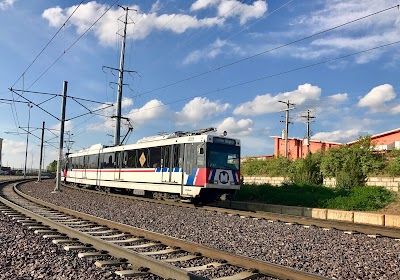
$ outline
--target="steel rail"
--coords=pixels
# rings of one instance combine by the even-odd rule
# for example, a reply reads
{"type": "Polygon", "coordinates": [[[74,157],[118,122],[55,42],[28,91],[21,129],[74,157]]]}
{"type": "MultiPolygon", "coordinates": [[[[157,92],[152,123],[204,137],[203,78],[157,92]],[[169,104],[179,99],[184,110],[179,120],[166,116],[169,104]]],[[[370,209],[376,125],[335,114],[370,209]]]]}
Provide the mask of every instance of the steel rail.
{"type": "MultiPolygon", "coordinates": [[[[24,215],[52,228],[73,238],[77,238],[80,242],[93,245],[92,246],[99,251],[103,250],[107,251],[112,256],[125,259],[136,267],[145,267],[149,268],[149,272],[164,278],[169,279],[207,279],[178,268],[167,263],[162,262],[156,259],[142,255],[122,247],[102,240],[59,223],[53,221],[24,208],[0,196],[0,202],[19,212],[24,215]]],[[[45,205],[39,201],[32,200],[27,195],[22,195],[24,198],[44,206],[52,208],[65,213],[61,207],[51,207],[54,205],[45,205]]],[[[92,216],[85,215],[88,220],[97,221],[97,219],[92,216]]],[[[78,214],[80,213],[74,211],[70,213],[78,214]]],[[[16,192],[20,195],[23,194],[17,190],[16,192]]],[[[14,190],[15,190],[18,183],[14,185],[14,190]]]]}
{"type": "MultiPolygon", "coordinates": [[[[192,242],[186,241],[141,229],[131,226],[111,221],[55,205],[30,196],[22,192],[16,188],[13,189],[21,196],[38,204],[51,208],[69,215],[72,215],[82,219],[88,220],[92,222],[138,236],[142,236],[147,239],[160,241],[162,243],[171,247],[179,247],[183,250],[193,253],[200,253],[204,256],[214,259],[219,259],[227,261],[230,264],[251,269],[259,273],[283,279],[304,280],[325,280],[329,278],[318,275],[271,263],[253,259],[248,257],[241,256],[211,248],[198,244],[192,242]]],[[[169,278],[175,278],[170,276],[169,278]]]]}
{"type": "MultiPolygon", "coordinates": [[[[352,231],[369,235],[377,235],[399,239],[400,239],[400,229],[374,225],[363,224],[341,221],[320,219],[308,217],[291,215],[261,211],[237,209],[230,205],[224,205],[208,206],[198,206],[191,204],[186,204],[177,202],[157,200],[139,197],[114,194],[107,194],[91,190],[83,189],[66,185],[65,186],[82,191],[91,192],[99,194],[108,195],[136,200],[167,205],[169,205],[190,208],[198,208],[210,211],[225,213],[242,216],[246,216],[263,219],[280,221],[282,222],[299,224],[303,225],[314,226],[322,228],[331,228],[346,231],[352,231]]],[[[248,205],[254,205],[254,203],[247,203],[246,207],[248,208],[248,205]]]]}

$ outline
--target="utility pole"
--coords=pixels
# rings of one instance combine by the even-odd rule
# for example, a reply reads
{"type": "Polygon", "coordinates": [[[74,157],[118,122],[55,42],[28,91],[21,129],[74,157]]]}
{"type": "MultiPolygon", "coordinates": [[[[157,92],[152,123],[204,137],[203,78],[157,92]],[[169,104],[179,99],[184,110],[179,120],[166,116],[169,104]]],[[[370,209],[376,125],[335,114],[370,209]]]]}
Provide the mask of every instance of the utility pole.
{"type": "Polygon", "coordinates": [[[68,82],[64,80],[63,85],[62,101],[61,114],[61,123],[59,141],[59,150],[57,167],[56,182],[56,186],[53,192],[57,192],[61,191],[61,172],[63,153],[64,132],[65,118],[66,105],[67,91],[67,86],[68,82]]]}
{"type": "Polygon", "coordinates": [[[287,108],[280,111],[280,112],[284,111],[286,112],[285,129],[285,157],[288,158],[288,139],[289,121],[289,111],[295,108],[296,107],[289,107],[291,106],[295,106],[295,104],[289,102],[291,101],[287,100],[286,102],[284,101],[279,101],[277,102],[284,103],[287,107],[287,108]]]}
{"type": "Polygon", "coordinates": [[[120,144],[121,114],[122,92],[123,85],[124,63],[125,50],[126,40],[126,35],[128,14],[129,8],[120,6],[121,8],[125,10],[124,28],[123,35],[121,52],[120,59],[120,64],[118,82],[117,106],[116,109],[116,121],[115,125],[114,142],[114,146],[118,146],[120,144]]]}
{"type": "Polygon", "coordinates": [[[43,120],[42,127],[41,141],[40,152],[40,158],[39,167],[38,178],[38,182],[42,181],[41,180],[42,163],[43,159],[43,154],[44,138],[45,123],[43,120]]]}
{"type": "Polygon", "coordinates": [[[30,118],[30,111],[33,106],[29,101],[28,106],[28,123],[26,143],[25,159],[24,172],[24,179],[26,178],[27,166],[27,160],[28,148],[29,140],[30,118]]]}
{"type": "Polygon", "coordinates": [[[306,123],[307,143],[307,154],[311,153],[310,152],[310,122],[312,122],[312,119],[316,118],[315,116],[311,116],[310,114],[310,110],[307,110],[307,115],[305,115],[301,116],[301,117],[306,119],[306,123]]]}

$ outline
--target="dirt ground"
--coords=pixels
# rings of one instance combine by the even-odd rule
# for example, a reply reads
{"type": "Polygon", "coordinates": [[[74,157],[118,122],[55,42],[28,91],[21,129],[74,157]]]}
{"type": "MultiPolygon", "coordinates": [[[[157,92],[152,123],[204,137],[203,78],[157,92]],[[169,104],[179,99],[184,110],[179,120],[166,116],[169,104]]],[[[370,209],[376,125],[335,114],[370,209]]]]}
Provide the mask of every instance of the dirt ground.
{"type": "Polygon", "coordinates": [[[396,201],[395,201],[384,208],[384,209],[376,211],[376,213],[391,214],[396,215],[400,215],[400,194],[398,193],[396,193],[396,201]]]}

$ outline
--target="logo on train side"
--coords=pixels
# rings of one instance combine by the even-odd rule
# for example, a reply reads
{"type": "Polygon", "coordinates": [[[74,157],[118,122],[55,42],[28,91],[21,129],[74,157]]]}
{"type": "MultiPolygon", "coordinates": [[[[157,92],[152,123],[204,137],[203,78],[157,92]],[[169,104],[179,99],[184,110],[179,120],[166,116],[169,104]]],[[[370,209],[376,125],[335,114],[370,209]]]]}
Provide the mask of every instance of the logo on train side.
{"type": "Polygon", "coordinates": [[[221,173],[220,171],[219,178],[220,183],[225,184],[227,184],[229,181],[229,175],[226,171],[222,171],[221,173]]]}
{"type": "Polygon", "coordinates": [[[141,165],[142,168],[143,166],[146,161],[146,157],[144,153],[142,151],[141,157],[140,155],[139,161],[141,165]]]}

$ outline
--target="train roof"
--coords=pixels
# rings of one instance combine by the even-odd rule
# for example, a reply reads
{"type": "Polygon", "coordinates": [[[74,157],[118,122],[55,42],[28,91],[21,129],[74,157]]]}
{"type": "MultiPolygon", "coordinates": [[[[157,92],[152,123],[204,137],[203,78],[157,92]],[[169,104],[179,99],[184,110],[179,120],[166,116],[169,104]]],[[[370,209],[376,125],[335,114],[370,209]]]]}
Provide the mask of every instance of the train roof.
{"type": "Polygon", "coordinates": [[[154,147],[163,145],[167,145],[187,143],[212,142],[231,145],[240,146],[240,140],[226,137],[226,132],[224,135],[191,133],[176,132],[174,133],[145,137],[137,141],[137,143],[117,146],[107,146],[100,144],[95,144],[90,147],[86,149],[81,150],[75,153],[70,154],[70,156],[77,156],[95,153],[98,153],[99,151],[106,152],[120,151],[127,150],[144,148],[149,147],[154,147]]]}

